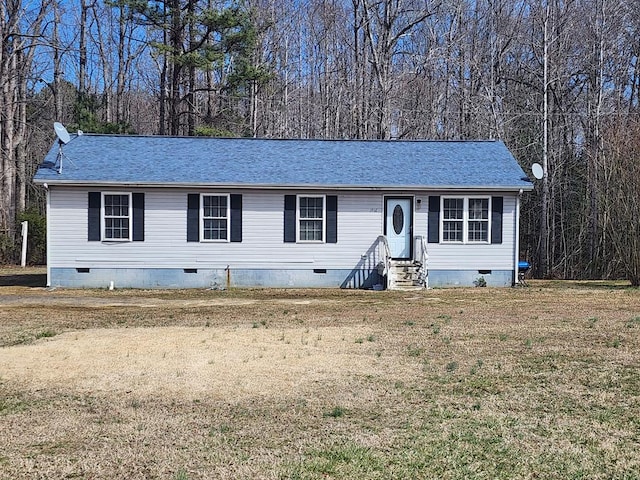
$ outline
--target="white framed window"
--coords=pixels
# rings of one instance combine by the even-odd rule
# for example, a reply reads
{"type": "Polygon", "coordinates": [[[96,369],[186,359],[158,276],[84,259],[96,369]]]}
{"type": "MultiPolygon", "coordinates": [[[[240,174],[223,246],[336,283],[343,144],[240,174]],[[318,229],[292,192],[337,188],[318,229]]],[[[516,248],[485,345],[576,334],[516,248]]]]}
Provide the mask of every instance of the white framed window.
{"type": "Polygon", "coordinates": [[[490,243],[490,238],[491,212],[490,197],[479,197],[442,197],[441,240],[444,243],[490,243]]]}
{"type": "Polygon", "coordinates": [[[490,238],[489,234],[490,198],[467,198],[468,210],[468,218],[467,241],[471,243],[475,242],[488,243],[490,238]]]}
{"type": "Polygon", "coordinates": [[[325,243],[326,202],[324,195],[313,196],[303,195],[297,195],[297,206],[298,242],[312,242],[325,243]]]}
{"type": "Polygon", "coordinates": [[[102,239],[106,241],[132,241],[132,200],[131,193],[124,193],[114,192],[112,193],[102,193],[102,225],[104,225],[102,235],[102,239]]]}
{"type": "Polygon", "coordinates": [[[464,236],[464,198],[443,198],[442,213],[442,242],[463,242],[464,236]]]}
{"type": "Polygon", "coordinates": [[[229,242],[229,236],[230,201],[228,194],[201,194],[200,209],[200,223],[201,241],[212,241],[229,242]]]}

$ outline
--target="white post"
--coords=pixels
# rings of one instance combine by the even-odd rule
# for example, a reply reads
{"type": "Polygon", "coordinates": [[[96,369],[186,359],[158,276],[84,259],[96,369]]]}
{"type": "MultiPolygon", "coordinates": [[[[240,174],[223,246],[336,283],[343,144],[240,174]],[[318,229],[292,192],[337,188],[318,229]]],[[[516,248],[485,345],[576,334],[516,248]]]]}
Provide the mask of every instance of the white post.
{"type": "Polygon", "coordinates": [[[28,229],[28,222],[26,221],[21,222],[22,228],[22,236],[21,267],[25,268],[26,264],[27,247],[28,229]]]}

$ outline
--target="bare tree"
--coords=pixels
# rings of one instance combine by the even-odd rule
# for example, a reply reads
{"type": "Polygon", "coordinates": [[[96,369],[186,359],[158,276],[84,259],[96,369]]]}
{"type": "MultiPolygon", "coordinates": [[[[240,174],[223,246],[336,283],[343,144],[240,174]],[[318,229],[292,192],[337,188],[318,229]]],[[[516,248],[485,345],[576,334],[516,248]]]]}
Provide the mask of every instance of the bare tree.
{"type": "Polygon", "coordinates": [[[15,234],[16,216],[26,208],[26,188],[28,181],[26,163],[27,157],[25,149],[27,115],[26,106],[27,84],[37,42],[41,40],[43,23],[50,6],[49,2],[44,1],[34,10],[32,4],[19,1],[0,2],[0,104],[2,108],[0,115],[0,155],[1,159],[0,224],[0,233],[12,240],[15,234]]]}
{"type": "Polygon", "coordinates": [[[640,149],[640,123],[635,111],[633,115],[616,118],[610,122],[606,129],[606,133],[608,140],[605,153],[607,160],[606,165],[600,164],[602,176],[606,181],[605,187],[607,194],[601,196],[600,200],[604,206],[603,211],[606,223],[602,226],[606,229],[615,254],[614,261],[620,272],[624,274],[633,286],[640,286],[640,223],[638,219],[640,215],[640,197],[638,193],[638,178],[640,178],[640,164],[637,160],[637,153],[640,149]]]}
{"type": "Polygon", "coordinates": [[[377,119],[377,128],[376,137],[381,138],[389,138],[391,134],[391,117],[393,108],[390,104],[390,95],[394,79],[393,65],[395,57],[400,53],[397,48],[402,39],[411,35],[414,28],[434,13],[437,5],[425,1],[403,0],[376,0],[372,1],[364,0],[362,4],[363,12],[364,27],[371,55],[371,60],[377,86],[375,97],[370,100],[375,101],[375,112],[377,119]]]}
{"type": "Polygon", "coordinates": [[[636,215],[630,202],[611,194],[617,177],[623,178],[628,192],[637,184],[627,145],[635,145],[635,123],[640,101],[640,8],[637,2],[594,0],[253,0],[230,2],[210,0],[72,0],[63,4],[44,0],[37,9],[33,3],[14,0],[0,3],[0,152],[2,156],[0,231],[13,236],[16,214],[25,208],[32,168],[27,158],[41,158],[51,119],[67,121],[72,107],[92,118],[91,128],[101,131],[128,131],[128,125],[142,133],[227,135],[314,138],[498,138],[505,141],[526,171],[536,161],[544,164],[545,177],[532,194],[523,198],[521,247],[541,275],[588,278],[623,274],[621,242],[633,243],[618,230],[634,230],[617,214],[636,215]],[[35,66],[33,52],[39,52],[47,58],[35,66]],[[61,74],[66,68],[73,84],[61,74]],[[38,77],[53,81],[36,84],[38,77]]]}

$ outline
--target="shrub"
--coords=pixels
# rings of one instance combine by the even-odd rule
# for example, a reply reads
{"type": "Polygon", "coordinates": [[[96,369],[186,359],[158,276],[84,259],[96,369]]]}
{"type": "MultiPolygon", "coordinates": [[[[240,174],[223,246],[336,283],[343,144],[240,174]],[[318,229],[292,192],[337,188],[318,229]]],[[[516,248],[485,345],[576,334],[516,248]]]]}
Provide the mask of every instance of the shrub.
{"type": "Polygon", "coordinates": [[[32,264],[41,264],[46,263],[46,217],[38,212],[36,208],[31,208],[18,215],[18,222],[28,221],[27,256],[27,263],[32,264]]]}
{"type": "Polygon", "coordinates": [[[482,276],[480,277],[479,277],[473,282],[476,287],[486,287],[487,285],[485,278],[482,276]]]}
{"type": "Polygon", "coordinates": [[[231,138],[236,136],[231,131],[224,129],[214,127],[210,126],[197,126],[194,132],[195,136],[227,138],[231,138]]]}
{"type": "Polygon", "coordinates": [[[346,412],[344,408],[340,406],[335,406],[332,410],[323,414],[324,417],[328,417],[337,418],[344,416],[346,412]]]}
{"type": "Polygon", "coordinates": [[[16,263],[17,253],[18,250],[16,244],[9,234],[3,233],[0,236],[0,263],[6,264],[9,263],[16,263]]]}

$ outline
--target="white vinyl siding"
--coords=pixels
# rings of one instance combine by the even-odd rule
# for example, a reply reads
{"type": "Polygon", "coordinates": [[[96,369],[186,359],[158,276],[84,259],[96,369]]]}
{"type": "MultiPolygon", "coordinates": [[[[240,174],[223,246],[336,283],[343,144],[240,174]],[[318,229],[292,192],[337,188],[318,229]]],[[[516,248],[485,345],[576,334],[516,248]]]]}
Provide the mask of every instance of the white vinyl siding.
{"type": "MultiPolygon", "coordinates": [[[[515,224],[516,194],[507,195],[501,192],[503,199],[502,230],[502,244],[493,244],[486,242],[478,243],[451,242],[431,243],[427,245],[429,256],[429,269],[436,270],[514,270],[515,245],[514,241],[515,231],[515,224]]],[[[424,224],[416,224],[415,231],[427,233],[426,220],[424,224]]],[[[472,198],[481,198],[482,194],[468,196],[472,198]]]]}
{"type": "MultiPolygon", "coordinates": [[[[383,197],[377,193],[354,193],[338,194],[338,228],[340,244],[315,242],[283,243],[283,195],[299,193],[288,191],[238,191],[243,197],[243,242],[187,242],[187,191],[173,188],[140,190],[145,192],[145,242],[87,242],[87,190],[64,187],[51,187],[51,242],[50,261],[52,267],[99,267],[201,268],[307,269],[312,268],[375,268],[376,264],[360,263],[361,258],[375,243],[382,231],[383,197]]],[[[327,191],[327,195],[337,192],[327,191]]]]}
{"type": "MultiPolygon", "coordinates": [[[[243,190],[236,192],[243,195],[243,242],[187,242],[187,190],[172,188],[133,189],[132,193],[145,192],[145,242],[91,242],[87,240],[87,188],[50,186],[49,267],[83,268],[189,268],[314,269],[374,269],[380,260],[374,254],[377,238],[384,230],[384,198],[387,192],[348,192],[322,191],[323,195],[338,195],[337,229],[340,243],[283,243],[283,199],[285,194],[298,195],[300,191],[243,190]]],[[[428,244],[429,268],[443,270],[476,269],[514,269],[515,195],[497,194],[504,196],[503,215],[503,244],[473,243],[450,243],[428,244]]],[[[414,218],[414,235],[427,235],[428,193],[403,191],[403,195],[415,194],[422,203],[416,207],[414,218]]],[[[104,194],[119,193],[117,189],[99,188],[104,194]]],[[[215,190],[208,191],[203,194],[220,195],[215,190]]],[[[468,195],[472,198],[479,198],[483,195],[468,195]]],[[[435,191],[433,195],[447,195],[435,191]]]]}

